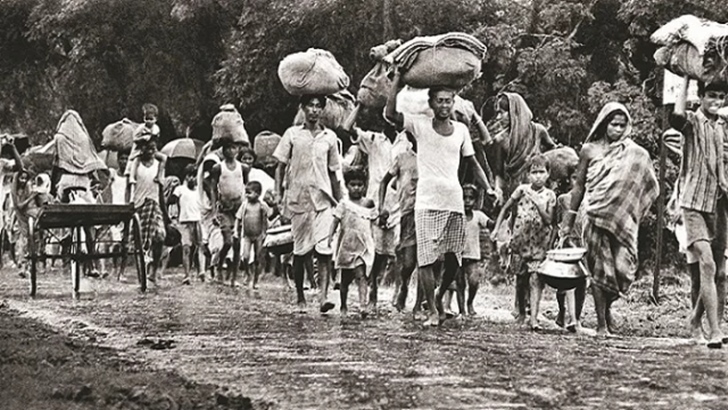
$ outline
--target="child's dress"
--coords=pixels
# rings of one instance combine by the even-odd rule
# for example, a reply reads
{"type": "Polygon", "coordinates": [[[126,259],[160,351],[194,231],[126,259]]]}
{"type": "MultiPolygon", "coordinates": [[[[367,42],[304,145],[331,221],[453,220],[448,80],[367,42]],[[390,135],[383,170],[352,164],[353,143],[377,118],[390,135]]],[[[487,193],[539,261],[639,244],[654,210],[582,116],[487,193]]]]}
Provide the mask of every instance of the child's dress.
{"type": "MultiPolygon", "coordinates": [[[[518,202],[515,220],[513,226],[513,234],[511,244],[511,250],[528,268],[532,272],[536,270],[540,262],[545,259],[551,236],[551,227],[544,222],[533,200],[524,192],[518,202]]],[[[523,184],[518,187],[513,195],[516,195],[525,190],[543,207],[554,209],[556,201],[555,192],[545,187],[538,192],[533,190],[529,184],[523,184]]]]}
{"type": "Polygon", "coordinates": [[[366,266],[366,272],[370,270],[373,263],[375,251],[374,242],[371,226],[372,222],[377,216],[374,208],[368,208],[355,204],[347,199],[342,199],[334,211],[334,216],[339,220],[341,225],[336,250],[335,267],[338,269],[353,269],[363,264],[366,266]]]}

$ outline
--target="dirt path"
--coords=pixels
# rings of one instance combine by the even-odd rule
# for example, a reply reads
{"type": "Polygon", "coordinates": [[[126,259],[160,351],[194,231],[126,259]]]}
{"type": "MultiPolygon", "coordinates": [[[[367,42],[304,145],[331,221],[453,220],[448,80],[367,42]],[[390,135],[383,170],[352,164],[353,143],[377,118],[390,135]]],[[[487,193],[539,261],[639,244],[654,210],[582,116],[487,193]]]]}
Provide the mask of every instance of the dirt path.
{"type": "MultiPolygon", "coordinates": [[[[710,351],[680,338],[627,337],[604,340],[566,334],[553,330],[535,334],[508,322],[508,298],[497,291],[481,298],[477,308],[483,314],[480,318],[448,322],[440,329],[424,329],[407,314],[398,314],[383,308],[380,316],[362,321],[354,316],[342,320],[337,313],[322,318],[312,307],[302,314],[291,305],[292,294],[279,283],[266,282],[260,291],[235,291],[206,283],[182,288],[175,276],[152,293],[141,295],[133,284],[106,280],[86,281],[82,300],[73,301],[68,291],[69,279],[61,274],[42,275],[37,300],[30,300],[25,296],[27,283],[5,273],[0,279],[0,290],[9,308],[71,334],[76,339],[112,349],[118,357],[162,369],[173,369],[186,380],[228,388],[230,396],[250,397],[257,408],[296,409],[380,409],[413,408],[457,409],[550,408],[577,409],[608,408],[667,409],[728,408],[728,370],[726,363],[728,350],[710,351]],[[171,349],[159,341],[174,341],[171,349]]],[[[625,318],[636,307],[622,304],[618,313],[625,318]]],[[[391,293],[383,291],[383,306],[391,293]]]]}

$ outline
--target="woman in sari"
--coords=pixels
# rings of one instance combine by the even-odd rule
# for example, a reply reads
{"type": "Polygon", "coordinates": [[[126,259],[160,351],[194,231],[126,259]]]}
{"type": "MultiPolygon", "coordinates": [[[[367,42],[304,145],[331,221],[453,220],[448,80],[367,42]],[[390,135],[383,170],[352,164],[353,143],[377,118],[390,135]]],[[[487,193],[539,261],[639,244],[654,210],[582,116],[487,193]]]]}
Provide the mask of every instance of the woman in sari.
{"type": "Polygon", "coordinates": [[[493,139],[488,150],[490,154],[488,158],[496,178],[496,187],[502,194],[504,198],[509,198],[515,188],[522,183],[527,182],[528,164],[532,157],[542,152],[542,145],[547,150],[557,146],[554,142],[543,125],[533,122],[533,114],[521,95],[514,93],[506,92],[498,95],[496,102],[496,117],[490,125],[490,133],[493,139]]]}
{"type": "Polygon", "coordinates": [[[659,188],[650,157],[646,150],[635,143],[630,138],[632,120],[625,106],[612,101],[602,108],[581,150],[579,163],[576,172],[577,178],[570,206],[565,217],[562,233],[564,238],[572,229],[576,217],[583,222],[582,233],[583,242],[587,250],[586,265],[592,276],[592,290],[597,316],[597,335],[608,336],[614,328],[610,311],[612,303],[627,292],[634,279],[638,264],[637,251],[639,224],[658,195],[659,188]]]}

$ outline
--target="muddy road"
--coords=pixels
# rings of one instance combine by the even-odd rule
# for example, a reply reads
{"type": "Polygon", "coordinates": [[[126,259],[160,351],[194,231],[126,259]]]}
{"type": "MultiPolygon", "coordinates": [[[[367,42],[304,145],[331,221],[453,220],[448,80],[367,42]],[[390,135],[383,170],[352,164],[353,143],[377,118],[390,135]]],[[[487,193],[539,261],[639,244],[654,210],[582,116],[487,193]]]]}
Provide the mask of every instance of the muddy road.
{"type": "MultiPolygon", "coordinates": [[[[616,408],[653,409],[728,409],[728,349],[713,351],[692,344],[682,336],[685,311],[670,312],[671,322],[660,321],[659,313],[634,302],[615,305],[623,334],[642,335],[604,339],[564,333],[551,326],[537,334],[513,324],[509,313],[510,295],[506,289],[487,289],[478,299],[479,317],[448,321],[438,329],[426,329],[409,314],[394,313],[388,306],[391,289],[381,290],[379,315],[360,320],[350,291],[350,317],[341,318],[336,309],[328,317],[318,314],[313,303],[303,312],[292,306],[293,292],[275,278],[266,278],[259,291],[235,290],[207,283],[181,286],[179,272],[173,270],[153,292],[139,294],[136,284],[108,279],[83,279],[81,300],[71,299],[69,276],[57,272],[40,275],[37,299],[27,298],[27,282],[8,271],[0,272],[0,292],[6,310],[50,326],[80,342],[109,349],[120,359],[156,369],[170,370],[190,382],[211,385],[231,396],[249,398],[254,408],[287,409],[497,409],[555,408],[568,409],[616,408]],[[663,337],[648,337],[658,327],[663,337]]],[[[553,309],[552,292],[547,292],[546,315],[553,309]]]]}

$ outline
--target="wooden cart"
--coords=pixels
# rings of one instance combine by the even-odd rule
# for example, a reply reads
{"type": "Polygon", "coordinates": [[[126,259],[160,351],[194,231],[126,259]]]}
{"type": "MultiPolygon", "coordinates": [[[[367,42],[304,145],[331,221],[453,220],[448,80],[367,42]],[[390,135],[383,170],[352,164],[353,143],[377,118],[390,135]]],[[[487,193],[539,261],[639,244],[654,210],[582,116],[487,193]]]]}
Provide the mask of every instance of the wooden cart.
{"type": "Polygon", "coordinates": [[[30,295],[35,296],[37,288],[37,262],[49,259],[69,258],[71,262],[73,289],[74,297],[78,297],[80,289],[80,279],[83,266],[94,260],[120,257],[123,261],[129,255],[133,255],[136,265],[138,277],[142,292],[146,291],[147,285],[146,267],[144,261],[144,253],[142,248],[141,225],[132,205],[86,204],[49,204],[43,208],[37,219],[31,218],[29,222],[28,259],[30,270],[30,295]],[[121,250],[116,252],[97,252],[94,245],[84,240],[94,227],[109,227],[119,224],[123,225],[122,238],[119,242],[121,250]],[[56,255],[47,254],[45,245],[52,243],[61,244],[62,238],[56,233],[60,230],[70,233],[70,246],[62,246],[63,251],[56,255]],[[134,242],[130,248],[129,238],[134,242]]]}

